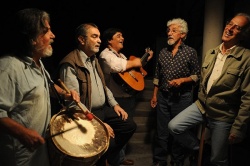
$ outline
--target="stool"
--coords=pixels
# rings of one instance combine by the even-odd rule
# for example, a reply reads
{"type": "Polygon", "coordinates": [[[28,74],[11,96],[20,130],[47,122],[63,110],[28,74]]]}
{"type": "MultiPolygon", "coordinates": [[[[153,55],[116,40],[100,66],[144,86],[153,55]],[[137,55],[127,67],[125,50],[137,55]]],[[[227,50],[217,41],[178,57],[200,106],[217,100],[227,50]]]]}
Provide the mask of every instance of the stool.
{"type": "Polygon", "coordinates": [[[200,166],[201,166],[202,162],[203,149],[205,140],[203,139],[205,139],[205,135],[206,123],[204,123],[206,122],[202,123],[201,133],[200,137],[199,152],[198,157],[198,161],[197,165],[200,166]]]}

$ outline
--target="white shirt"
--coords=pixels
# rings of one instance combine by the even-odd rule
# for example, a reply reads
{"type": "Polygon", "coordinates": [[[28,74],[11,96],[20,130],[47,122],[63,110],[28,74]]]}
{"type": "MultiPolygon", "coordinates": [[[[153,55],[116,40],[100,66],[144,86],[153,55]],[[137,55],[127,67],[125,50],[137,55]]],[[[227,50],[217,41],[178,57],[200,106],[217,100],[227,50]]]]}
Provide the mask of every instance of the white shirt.
{"type": "Polygon", "coordinates": [[[228,55],[229,55],[231,51],[235,46],[231,47],[230,49],[226,50],[226,52],[223,56],[221,49],[222,51],[222,43],[220,47],[220,52],[218,54],[216,58],[216,61],[214,67],[207,84],[207,93],[209,92],[214,82],[218,79],[221,74],[223,67],[228,55]]]}

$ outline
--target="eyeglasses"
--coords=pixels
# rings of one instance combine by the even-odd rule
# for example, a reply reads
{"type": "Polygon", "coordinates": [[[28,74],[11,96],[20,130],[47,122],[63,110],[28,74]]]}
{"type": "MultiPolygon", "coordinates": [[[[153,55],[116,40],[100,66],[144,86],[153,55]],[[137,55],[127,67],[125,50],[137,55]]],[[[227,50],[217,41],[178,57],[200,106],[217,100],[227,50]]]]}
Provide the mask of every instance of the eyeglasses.
{"type": "Polygon", "coordinates": [[[166,31],[167,33],[171,33],[175,34],[178,33],[182,33],[180,31],[176,29],[172,29],[172,30],[168,28],[166,31]]]}
{"type": "Polygon", "coordinates": [[[238,30],[236,31],[241,31],[242,29],[242,27],[238,25],[233,23],[234,22],[228,21],[226,23],[226,27],[230,27],[230,28],[238,30]]]}

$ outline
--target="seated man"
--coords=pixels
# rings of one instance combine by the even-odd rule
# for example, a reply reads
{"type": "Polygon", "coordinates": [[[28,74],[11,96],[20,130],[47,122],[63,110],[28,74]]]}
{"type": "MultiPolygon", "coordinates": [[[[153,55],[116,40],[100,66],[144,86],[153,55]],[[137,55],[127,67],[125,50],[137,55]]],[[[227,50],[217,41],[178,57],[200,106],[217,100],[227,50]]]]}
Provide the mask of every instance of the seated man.
{"type": "Polygon", "coordinates": [[[76,34],[77,48],[68,54],[60,63],[60,78],[65,84],[68,88],[76,90],[80,94],[81,102],[97,117],[103,121],[109,133],[110,137],[110,142],[109,147],[106,153],[97,161],[96,165],[101,166],[105,165],[106,158],[110,165],[115,166],[119,166],[119,153],[122,148],[129,140],[135,131],[137,126],[135,122],[132,119],[128,118],[128,114],[120,107],[110,91],[105,84],[104,77],[100,66],[95,55],[98,51],[101,43],[100,36],[100,32],[97,26],[91,23],[82,24],[76,28],[76,34]]]}

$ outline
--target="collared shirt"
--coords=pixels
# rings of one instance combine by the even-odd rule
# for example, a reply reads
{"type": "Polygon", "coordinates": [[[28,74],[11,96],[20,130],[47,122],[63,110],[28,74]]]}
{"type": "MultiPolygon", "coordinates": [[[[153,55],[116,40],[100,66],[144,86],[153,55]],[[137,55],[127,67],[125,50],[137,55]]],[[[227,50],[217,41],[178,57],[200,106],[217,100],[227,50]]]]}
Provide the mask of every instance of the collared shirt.
{"type": "MultiPolygon", "coordinates": [[[[191,77],[195,83],[196,82],[198,81],[200,76],[200,69],[196,50],[182,43],[179,47],[179,48],[175,56],[173,56],[171,51],[167,47],[162,49],[159,54],[158,59],[156,66],[154,79],[153,82],[154,84],[159,86],[159,90],[165,91],[169,91],[170,89],[167,82],[178,78],[191,77]]],[[[192,88],[190,85],[186,88],[185,85],[181,87],[185,90],[190,90],[190,92],[192,88]]]]}
{"type": "MultiPolygon", "coordinates": [[[[5,56],[0,58],[0,76],[1,80],[0,91],[0,118],[8,117],[14,120],[24,126],[30,129],[36,130],[41,136],[45,137],[45,133],[48,126],[50,122],[51,114],[50,102],[49,93],[49,87],[46,75],[45,74],[46,70],[45,70],[41,61],[41,68],[38,68],[32,58],[28,57],[21,58],[17,58],[13,56],[5,56]]],[[[0,148],[3,153],[0,152],[0,160],[2,161],[6,158],[10,161],[17,162],[15,165],[19,166],[24,165],[36,166],[40,165],[40,166],[48,164],[48,156],[47,151],[46,144],[43,145],[35,151],[31,152],[22,145],[19,140],[7,134],[1,133],[0,140],[0,148]],[[18,156],[9,155],[14,153],[18,156]],[[36,161],[43,161],[42,163],[36,161]]]]}
{"type": "Polygon", "coordinates": [[[101,80],[97,72],[95,67],[95,63],[94,58],[96,56],[94,56],[90,58],[88,57],[85,62],[86,66],[87,69],[89,70],[91,79],[91,89],[92,93],[91,98],[92,104],[92,108],[98,109],[98,108],[103,106],[105,102],[105,95],[101,80]],[[99,99],[97,101],[96,99],[97,95],[99,99]]]}
{"type": "Polygon", "coordinates": [[[221,44],[219,48],[220,51],[219,52],[216,59],[214,67],[208,81],[207,88],[207,93],[208,93],[211,87],[215,80],[217,80],[220,75],[221,75],[222,69],[226,60],[227,57],[230,53],[233,48],[235,48],[235,46],[231,47],[230,49],[226,50],[226,52],[223,56],[222,51],[222,45],[224,44],[221,44]]]}
{"type": "Polygon", "coordinates": [[[100,54],[100,63],[102,64],[103,72],[106,73],[117,73],[121,72],[126,71],[127,59],[124,55],[125,54],[119,53],[119,54],[115,51],[109,48],[105,48],[100,54]],[[106,67],[103,67],[104,66],[106,67]]]}
{"type": "Polygon", "coordinates": [[[124,54],[120,53],[119,54],[114,50],[110,48],[105,48],[100,54],[99,58],[99,62],[102,68],[103,72],[105,76],[106,84],[113,93],[114,97],[131,97],[131,95],[127,93],[122,89],[121,85],[117,83],[117,82],[111,75],[111,73],[118,73],[122,72],[126,70],[127,60],[127,59],[124,54]]]}
{"type": "MultiPolygon", "coordinates": [[[[95,56],[94,56],[89,59],[89,58],[84,52],[80,50],[79,52],[83,63],[84,63],[84,67],[85,67],[89,70],[91,79],[91,107],[90,111],[93,109],[97,109],[103,106],[105,102],[105,95],[101,80],[95,69],[95,75],[94,73],[93,66],[95,66],[94,61],[94,59],[92,66],[89,60],[93,58],[93,60],[95,56]],[[98,101],[97,99],[98,97],[98,101]]],[[[80,95],[79,83],[76,76],[77,75],[73,67],[68,64],[69,63],[65,63],[61,66],[60,71],[60,77],[65,84],[66,84],[69,89],[71,89],[76,90],[80,95]]],[[[115,106],[117,103],[114,98],[112,93],[107,87],[107,100],[110,105],[111,106],[115,106]]]]}

